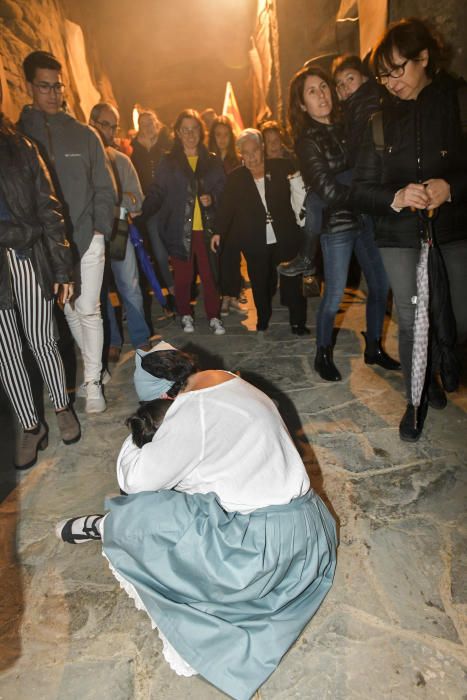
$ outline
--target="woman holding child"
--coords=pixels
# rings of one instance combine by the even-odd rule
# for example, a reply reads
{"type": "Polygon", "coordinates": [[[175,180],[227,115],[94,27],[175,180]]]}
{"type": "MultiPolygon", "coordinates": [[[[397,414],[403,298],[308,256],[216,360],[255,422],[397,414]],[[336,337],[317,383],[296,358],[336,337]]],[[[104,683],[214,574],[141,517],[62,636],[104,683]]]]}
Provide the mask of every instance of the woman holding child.
{"type": "Polygon", "coordinates": [[[274,669],[320,605],[332,583],[336,553],[335,523],[319,497],[311,489],[304,465],[273,402],[265,394],[232,373],[218,370],[198,371],[191,357],[163,343],[142,357],[134,377],[140,398],[174,397],[170,403],[144,404],[131,424],[135,434],[126,438],[117,461],[118,483],[130,495],[109,500],[107,515],[76,518],[57,525],[57,535],[71,544],[102,537],[104,554],[108,558],[112,571],[139,608],[145,609],[163,640],[165,658],[179,675],[199,674],[236,700],[248,700],[274,669]]]}
{"type": "Polygon", "coordinates": [[[325,280],[325,291],[317,314],[317,349],[314,369],[327,381],[341,381],[341,375],[333,361],[333,333],[334,321],[344,292],[351,255],[354,250],[367,281],[368,295],[366,310],[367,323],[365,361],[370,364],[378,364],[388,369],[399,369],[399,364],[390,358],[381,347],[381,339],[388,289],[387,279],[378,249],[375,244],[371,231],[362,226],[358,216],[353,212],[350,202],[350,179],[343,178],[342,174],[350,168],[343,123],[338,118],[338,104],[332,81],[318,65],[302,68],[292,79],[289,97],[289,119],[301,172],[306,187],[321,199],[322,223],[320,228],[325,280]]]}

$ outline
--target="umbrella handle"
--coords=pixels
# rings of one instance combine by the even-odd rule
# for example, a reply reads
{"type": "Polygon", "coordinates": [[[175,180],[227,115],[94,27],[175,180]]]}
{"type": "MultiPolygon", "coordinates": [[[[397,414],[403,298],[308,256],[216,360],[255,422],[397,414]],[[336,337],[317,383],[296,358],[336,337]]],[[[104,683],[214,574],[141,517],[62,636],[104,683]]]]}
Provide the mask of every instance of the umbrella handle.
{"type": "Polygon", "coordinates": [[[423,231],[422,240],[430,246],[434,245],[433,244],[433,222],[440,211],[437,209],[428,210],[424,209],[425,210],[417,210],[418,215],[421,220],[423,224],[423,231]]]}

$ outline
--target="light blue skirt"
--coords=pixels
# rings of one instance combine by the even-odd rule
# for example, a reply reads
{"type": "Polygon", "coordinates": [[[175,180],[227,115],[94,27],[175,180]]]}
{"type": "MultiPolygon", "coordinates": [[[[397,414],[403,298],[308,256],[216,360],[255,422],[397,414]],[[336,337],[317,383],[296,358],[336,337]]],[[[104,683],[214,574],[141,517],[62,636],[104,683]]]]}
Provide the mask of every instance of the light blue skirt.
{"type": "Polygon", "coordinates": [[[262,508],[247,515],[224,512],[213,493],[190,495],[174,491],[141,493],[109,500],[106,505],[109,512],[104,523],[103,550],[117,576],[134,588],[153,622],[181,657],[208,681],[237,700],[248,700],[275,669],[283,656],[318,609],[332,584],[336,561],[336,533],[334,520],[320,498],[312,491],[286,505],[262,508]]]}

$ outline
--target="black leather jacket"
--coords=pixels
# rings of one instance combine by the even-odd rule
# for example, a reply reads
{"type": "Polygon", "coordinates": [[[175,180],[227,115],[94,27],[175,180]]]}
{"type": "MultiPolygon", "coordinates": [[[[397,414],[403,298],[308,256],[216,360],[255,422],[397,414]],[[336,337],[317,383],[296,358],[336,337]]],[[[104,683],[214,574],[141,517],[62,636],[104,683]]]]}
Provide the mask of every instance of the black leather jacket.
{"type": "Polygon", "coordinates": [[[370,78],[357,89],[342,105],[347,141],[350,165],[353,168],[362,142],[362,138],[368,123],[369,119],[373,114],[381,109],[381,101],[383,88],[378,85],[374,79],[370,78]]]}
{"type": "Polygon", "coordinates": [[[27,139],[6,126],[0,117],[0,193],[10,213],[11,221],[0,221],[0,309],[13,308],[14,301],[6,249],[22,251],[30,258],[38,283],[46,300],[53,298],[53,286],[54,282],[63,283],[71,281],[73,264],[71,248],[66,236],[62,208],[56,196],[47,170],[35,146],[27,139]]]}
{"type": "Polygon", "coordinates": [[[328,125],[310,119],[308,126],[295,145],[295,149],[299,162],[300,170],[306,187],[320,196],[327,206],[323,216],[323,224],[322,231],[326,233],[335,233],[359,229],[359,222],[349,204],[350,187],[336,181],[336,176],[349,169],[347,146],[343,126],[340,122],[328,125]]]}

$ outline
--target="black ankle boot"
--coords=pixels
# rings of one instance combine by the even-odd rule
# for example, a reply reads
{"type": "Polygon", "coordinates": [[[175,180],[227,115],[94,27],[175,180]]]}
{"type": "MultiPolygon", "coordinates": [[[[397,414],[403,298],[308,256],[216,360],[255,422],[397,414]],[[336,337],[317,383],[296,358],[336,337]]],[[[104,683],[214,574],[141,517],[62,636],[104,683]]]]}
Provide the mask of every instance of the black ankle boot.
{"type": "Polygon", "coordinates": [[[428,403],[430,407],[437,410],[441,410],[445,408],[447,404],[447,400],[446,395],[443,389],[440,385],[435,377],[431,377],[427,390],[427,395],[428,403]]]}
{"type": "Polygon", "coordinates": [[[372,365],[376,364],[388,370],[400,370],[401,366],[399,362],[391,358],[382,348],[380,338],[375,340],[368,340],[366,332],[361,332],[365,339],[365,343],[364,360],[366,364],[372,365]]]}
{"type": "Polygon", "coordinates": [[[303,323],[299,324],[292,324],[291,327],[291,332],[294,334],[301,336],[306,335],[310,335],[310,329],[303,323]]]}
{"type": "Polygon", "coordinates": [[[425,397],[418,409],[409,403],[399,425],[399,431],[400,439],[404,441],[413,442],[418,441],[421,436],[428,408],[428,403],[425,397]]]}
{"type": "Polygon", "coordinates": [[[333,361],[333,353],[332,346],[322,347],[317,347],[317,351],[314,364],[315,369],[324,380],[329,381],[340,381],[342,378],[340,373],[333,361]]]}

